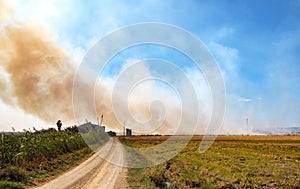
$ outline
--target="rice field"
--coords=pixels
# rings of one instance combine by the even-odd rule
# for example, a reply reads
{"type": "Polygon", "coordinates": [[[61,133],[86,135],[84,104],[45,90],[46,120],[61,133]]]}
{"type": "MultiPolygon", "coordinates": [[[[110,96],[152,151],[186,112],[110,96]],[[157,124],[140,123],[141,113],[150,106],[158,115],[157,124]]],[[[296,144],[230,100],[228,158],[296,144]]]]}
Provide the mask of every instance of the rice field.
{"type": "MultiPolygon", "coordinates": [[[[195,136],[188,144],[177,156],[159,165],[153,167],[141,169],[134,169],[132,168],[128,170],[128,182],[131,188],[300,188],[300,136],[219,136],[211,147],[203,155],[198,152],[201,136],[195,136]]],[[[161,137],[141,137],[123,138],[123,143],[129,146],[136,147],[154,146],[164,141],[167,137],[163,136],[161,137]]]]}

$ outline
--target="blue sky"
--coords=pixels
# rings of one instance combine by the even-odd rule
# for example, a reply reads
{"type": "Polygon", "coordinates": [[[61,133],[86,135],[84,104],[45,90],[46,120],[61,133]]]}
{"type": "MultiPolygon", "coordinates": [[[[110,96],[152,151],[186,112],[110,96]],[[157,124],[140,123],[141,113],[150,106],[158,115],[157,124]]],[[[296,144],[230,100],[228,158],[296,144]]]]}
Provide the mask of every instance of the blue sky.
{"type": "MultiPolygon", "coordinates": [[[[125,26],[143,22],[160,22],[175,25],[182,28],[198,37],[209,49],[219,64],[225,81],[227,96],[227,108],[224,132],[230,132],[244,123],[245,118],[249,117],[252,128],[280,126],[300,125],[300,61],[300,26],[299,22],[300,14],[300,0],[282,1],[278,0],[262,1],[228,1],[134,1],[50,1],[38,2],[33,1],[16,1],[11,3],[15,8],[16,14],[19,20],[40,24],[47,28],[57,43],[69,52],[79,63],[87,51],[100,39],[111,32],[125,26]]],[[[152,56],[149,54],[144,57],[152,56]]]]}

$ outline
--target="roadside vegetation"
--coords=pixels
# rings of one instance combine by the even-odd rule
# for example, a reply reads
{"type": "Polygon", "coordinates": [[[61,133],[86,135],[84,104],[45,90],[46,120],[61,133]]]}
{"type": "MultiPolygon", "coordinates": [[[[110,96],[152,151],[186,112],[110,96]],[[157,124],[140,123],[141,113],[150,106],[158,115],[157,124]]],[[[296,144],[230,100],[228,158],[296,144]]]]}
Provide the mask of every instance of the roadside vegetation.
{"type": "Polygon", "coordinates": [[[88,147],[78,132],[78,128],[74,126],[59,132],[54,129],[43,130],[34,132],[24,131],[26,132],[15,134],[14,133],[8,134],[2,134],[0,140],[0,188],[23,188],[27,186],[33,186],[39,183],[46,181],[53,176],[58,174],[80,163],[85,158],[91,155],[92,151],[88,147]]]}
{"type": "MultiPolygon", "coordinates": [[[[275,141],[269,136],[265,138],[261,137],[247,139],[247,137],[222,137],[218,138],[214,143],[204,154],[199,154],[199,145],[200,141],[191,140],[185,148],[185,149],[172,159],[162,164],[153,167],[141,169],[129,169],[127,180],[131,188],[168,188],[198,188],[299,188],[300,184],[300,136],[282,136],[282,141],[278,135],[275,141]]],[[[155,145],[162,142],[160,140],[155,141],[155,139],[147,140],[128,139],[122,139],[124,144],[134,147],[146,147],[155,145]]]]}

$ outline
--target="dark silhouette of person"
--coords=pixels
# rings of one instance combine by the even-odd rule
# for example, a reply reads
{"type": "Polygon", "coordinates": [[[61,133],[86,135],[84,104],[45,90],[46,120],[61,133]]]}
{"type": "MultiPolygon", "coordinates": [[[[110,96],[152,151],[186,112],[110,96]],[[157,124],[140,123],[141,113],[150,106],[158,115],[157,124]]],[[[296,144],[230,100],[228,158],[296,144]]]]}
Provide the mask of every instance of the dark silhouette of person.
{"type": "Polygon", "coordinates": [[[56,124],[58,128],[58,131],[61,131],[62,124],[61,120],[58,120],[56,124]]]}

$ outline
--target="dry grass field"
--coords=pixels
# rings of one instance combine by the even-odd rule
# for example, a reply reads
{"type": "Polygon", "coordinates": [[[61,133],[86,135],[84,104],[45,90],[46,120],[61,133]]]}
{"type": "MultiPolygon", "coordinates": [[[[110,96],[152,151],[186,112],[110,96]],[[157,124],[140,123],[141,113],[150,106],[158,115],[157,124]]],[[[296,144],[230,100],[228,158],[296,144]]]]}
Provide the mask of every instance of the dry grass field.
{"type": "MultiPolygon", "coordinates": [[[[300,188],[300,136],[218,136],[213,144],[205,153],[200,154],[198,150],[202,136],[194,136],[183,151],[169,161],[153,167],[141,169],[129,169],[128,174],[128,179],[129,185],[133,188],[167,188],[167,184],[171,188],[300,188]]],[[[124,138],[121,139],[124,144],[134,147],[144,147],[156,145],[166,140],[169,136],[144,136],[136,137],[124,138]]]]}

